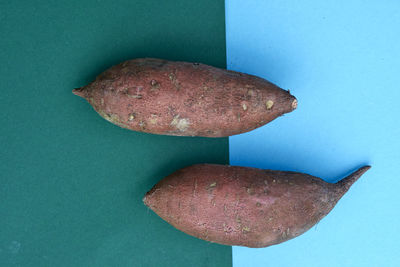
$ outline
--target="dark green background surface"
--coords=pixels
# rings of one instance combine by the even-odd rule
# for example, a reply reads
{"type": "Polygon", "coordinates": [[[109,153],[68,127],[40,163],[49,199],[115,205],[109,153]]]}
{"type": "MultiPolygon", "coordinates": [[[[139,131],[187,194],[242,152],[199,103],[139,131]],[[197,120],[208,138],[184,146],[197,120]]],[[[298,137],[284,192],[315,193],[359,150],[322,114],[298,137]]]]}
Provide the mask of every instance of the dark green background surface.
{"type": "Polygon", "coordinates": [[[202,241],[186,235],[170,226],[142,204],[142,197],[154,184],[167,174],[187,165],[204,162],[228,163],[228,139],[185,138],[161,136],[131,132],[110,124],[97,115],[87,102],[71,93],[72,88],[83,86],[108,67],[127,59],[138,57],[158,57],[175,60],[197,61],[221,67],[225,67],[225,46],[224,1],[132,1],[126,0],[94,1],[4,1],[0,2],[0,94],[2,111],[0,115],[1,134],[0,173],[0,266],[231,266],[231,248],[202,241]]]}

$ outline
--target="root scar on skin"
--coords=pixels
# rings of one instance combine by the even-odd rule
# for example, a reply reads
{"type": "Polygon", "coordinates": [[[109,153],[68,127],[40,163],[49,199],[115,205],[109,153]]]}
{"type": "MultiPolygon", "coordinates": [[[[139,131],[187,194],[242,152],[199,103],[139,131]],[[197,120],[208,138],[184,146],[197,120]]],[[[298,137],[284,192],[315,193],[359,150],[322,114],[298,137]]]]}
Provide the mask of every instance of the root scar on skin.
{"type": "Polygon", "coordinates": [[[195,179],[194,183],[194,187],[192,195],[193,199],[195,197],[197,188],[197,179],[195,179]]]}

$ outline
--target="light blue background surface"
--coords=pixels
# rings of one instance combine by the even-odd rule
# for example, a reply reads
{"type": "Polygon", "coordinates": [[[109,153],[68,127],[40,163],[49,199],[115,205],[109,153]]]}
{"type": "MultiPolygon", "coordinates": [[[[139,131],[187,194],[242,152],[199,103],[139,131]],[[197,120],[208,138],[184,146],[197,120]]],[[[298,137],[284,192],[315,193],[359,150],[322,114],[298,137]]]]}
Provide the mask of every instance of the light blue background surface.
{"type": "Polygon", "coordinates": [[[261,76],[292,92],[299,100],[298,109],[255,131],[230,138],[230,160],[232,165],[237,165],[305,172],[334,182],[363,164],[372,164],[372,169],[359,180],[338,204],[334,210],[315,227],[300,237],[279,245],[261,249],[233,248],[233,266],[281,266],[342,266],[400,266],[400,178],[398,171],[400,160],[400,1],[363,1],[359,0],[337,1],[287,0],[249,1],[227,0],[226,5],[228,68],[261,76]]]}

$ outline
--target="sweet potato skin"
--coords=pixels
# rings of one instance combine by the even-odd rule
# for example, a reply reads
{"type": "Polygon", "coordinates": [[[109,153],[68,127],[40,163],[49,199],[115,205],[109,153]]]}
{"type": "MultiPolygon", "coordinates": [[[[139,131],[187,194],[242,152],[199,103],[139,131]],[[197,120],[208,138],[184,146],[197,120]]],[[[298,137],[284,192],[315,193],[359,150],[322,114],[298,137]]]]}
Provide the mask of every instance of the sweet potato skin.
{"type": "Polygon", "coordinates": [[[252,168],[207,164],[200,164],[182,169],[172,174],[159,182],[144,197],[143,202],[162,218],[176,228],[192,236],[209,241],[227,245],[233,245],[251,247],[265,247],[283,242],[304,233],[330,212],[337,202],[349,188],[370,166],[364,167],[336,184],[327,183],[319,178],[301,173],[266,170],[252,168]]]}
{"type": "Polygon", "coordinates": [[[178,62],[148,58],[127,61],[112,67],[97,77],[95,81],[84,87],[75,89],[74,93],[85,98],[102,117],[115,124],[131,130],[164,135],[218,137],[229,136],[246,132],[261,126],[286,113],[291,111],[297,107],[297,100],[290,93],[259,77],[218,68],[198,63],[178,62]]]}

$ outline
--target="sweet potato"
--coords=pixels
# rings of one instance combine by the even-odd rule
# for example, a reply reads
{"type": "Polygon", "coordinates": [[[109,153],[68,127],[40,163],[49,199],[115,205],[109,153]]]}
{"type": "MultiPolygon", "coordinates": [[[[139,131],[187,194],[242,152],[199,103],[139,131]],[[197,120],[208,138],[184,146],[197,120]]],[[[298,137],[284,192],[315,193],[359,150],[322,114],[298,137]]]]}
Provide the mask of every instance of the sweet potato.
{"type": "Polygon", "coordinates": [[[166,221],[178,229],[195,237],[220,244],[253,247],[265,247],[283,242],[293,238],[305,232],[327,215],[350,187],[371,166],[364,166],[339,182],[335,183],[328,183],[316,177],[300,173],[221,165],[201,164],[182,169],[168,176],[153,187],[145,196],[143,200],[145,204],[166,221]]]}
{"type": "Polygon", "coordinates": [[[74,94],[84,97],[103,118],[117,125],[131,130],[164,135],[218,137],[228,136],[242,133],[255,129],[296,108],[297,100],[290,93],[259,77],[196,63],[166,61],[159,59],[146,58],[126,61],[107,70],[97,77],[95,81],[86,86],[73,90],[74,94]]]}

